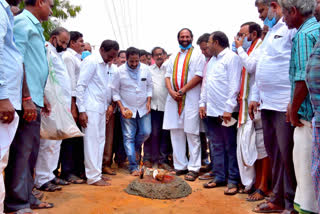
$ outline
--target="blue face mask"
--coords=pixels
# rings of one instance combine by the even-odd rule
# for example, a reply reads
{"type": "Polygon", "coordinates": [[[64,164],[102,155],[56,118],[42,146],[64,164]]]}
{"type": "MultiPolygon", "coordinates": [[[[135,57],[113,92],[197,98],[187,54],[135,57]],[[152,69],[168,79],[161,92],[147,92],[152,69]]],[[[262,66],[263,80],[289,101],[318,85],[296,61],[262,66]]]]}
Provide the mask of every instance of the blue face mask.
{"type": "Polygon", "coordinates": [[[247,37],[245,37],[243,43],[243,45],[242,46],[245,51],[247,51],[250,47],[252,43],[252,41],[248,41],[247,37]]]}
{"type": "Polygon", "coordinates": [[[264,21],[264,25],[268,26],[270,30],[274,25],[275,25],[277,21],[276,18],[276,13],[272,12],[271,8],[269,8],[267,17],[266,17],[264,21]]]}
{"type": "Polygon", "coordinates": [[[236,53],[237,53],[237,48],[236,47],[235,40],[232,44],[232,51],[236,53]]]}
{"type": "Polygon", "coordinates": [[[183,45],[179,45],[180,49],[185,50],[187,50],[191,48],[192,46],[192,44],[190,44],[186,47],[181,46],[183,45]]]}

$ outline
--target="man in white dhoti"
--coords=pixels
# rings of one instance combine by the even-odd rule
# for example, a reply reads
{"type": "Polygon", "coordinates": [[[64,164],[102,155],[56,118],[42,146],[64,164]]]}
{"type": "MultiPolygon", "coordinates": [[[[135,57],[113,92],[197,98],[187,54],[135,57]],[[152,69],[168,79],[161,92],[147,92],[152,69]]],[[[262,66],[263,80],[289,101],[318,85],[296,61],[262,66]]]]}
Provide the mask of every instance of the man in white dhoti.
{"type": "MultiPolygon", "coordinates": [[[[71,83],[69,75],[61,54],[62,52],[66,50],[70,39],[70,34],[65,28],[59,27],[51,32],[49,43],[48,41],[46,44],[47,56],[49,67],[49,74],[54,75],[56,79],[56,84],[60,85],[62,90],[61,99],[67,106],[70,111],[71,107],[71,83]]],[[[36,164],[35,177],[35,187],[43,191],[47,191],[52,192],[57,190],[61,190],[61,187],[57,185],[67,185],[70,183],[60,178],[56,178],[53,172],[56,168],[58,164],[60,152],[61,144],[62,140],[51,140],[41,139],[40,144],[38,156],[36,164]]]]}
{"type": "Polygon", "coordinates": [[[108,77],[109,79],[108,70],[109,68],[108,63],[112,61],[116,57],[120,47],[116,41],[106,40],[102,42],[98,55],[97,53],[89,56],[81,63],[80,74],[76,89],[77,105],[80,113],[79,118],[80,125],[83,127],[84,135],[84,157],[85,171],[88,184],[99,186],[107,186],[111,184],[105,181],[110,179],[101,175],[102,168],[102,163],[105,141],[106,117],[106,111],[112,114],[114,106],[112,104],[110,90],[108,90],[108,77]]]}
{"type": "Polygon", "coordinates": [[[247,201],[254,201],[263,200],[268,189],[268,182],[269,162],[264,144],[261,118],[258,113],[254,120],[250,120],[248,112],[248,107],[253,95],[252,90],[255,80],[256,65],[259,57],[259,52],[261,47],[262,41],[260,38],[262,34],[262,29],[257,23],[251,22],[242,25],[237,37],[235,39],[235,43],[238,55],[240,58],[242,65],[240,92],[238,99],[240,105],[238,122],[237,145],[237,156],[240,174],[242,183],[245,187],[244,192],[248,193],[252,192],[253,186],[254,184],[256,191],[248,196],[247,201]]]}
{"type": "Polygon", "coordinates": [[[201,165],[201,146],[199,133],[200,119],[198,112],[198,103],[200,99],[201,84],[202,78],[202,73],[205,63],[205,56],[199,52],[195,50],[192,46],[193,35],[190,29],[184,28],[178,32],[178,41],[180,45],[180,50],[176,56],[170,58],[167,67],[166,84],[169,94],[167,98],[164,117],[163,128],[170,130],[173,152],[174,166],[177,175],[187,174],[185,177],[186,180],[193,181],[197,178],[201,165]],[[186,155],[186,141],[188,141],[189,154],[190,156],[189,161],[186,155]]]}

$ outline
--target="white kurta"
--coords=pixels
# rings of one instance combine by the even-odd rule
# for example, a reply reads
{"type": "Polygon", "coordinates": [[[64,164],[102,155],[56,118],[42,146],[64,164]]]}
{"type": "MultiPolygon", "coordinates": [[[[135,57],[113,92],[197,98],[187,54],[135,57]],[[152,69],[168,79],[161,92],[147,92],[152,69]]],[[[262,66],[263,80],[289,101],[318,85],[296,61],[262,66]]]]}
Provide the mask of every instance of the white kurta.
{"type": "MultiPolygon", "coordinates": [[[[184,129],[184,132],[192,134],[199,135],[200,125],[199,108],[199,104],[201,88],[201,84],[199,84],[186,93],[185,107],[180,117],[178,111],[178,105],[176,101],[168,94],[166,103],[164,116],[163,129],[169,130],[172,129],[184,129]]],[[[189,63],[188,77],[187,81],[189,82],[193,77],[198,76],[202,77],[203,68],[206,62],[205,60],[205,56],[198,51],[194,49],[189,63]]],[[[171,86],[173,89],[172,80],[173,68],[176,55],[173,55],[169,60],[167,66],[167,70],[166,77],[169,77],[171,82],[171,86]]],[[[178,71],[177,78],[179,83],[181,82],[182,70],[184,60],[186,56],[187,51],[181,52],[178,65],[178,71]]]]}
{"type": "MultiPolygon", "coordinates": [[[[35,168],[35,186],[38,188],[47,182],[55,178],[55,176],[53,172],[58,164],[62,140],[53,140],[41,139],[40,144],[38,156],[35,168]]],[[[71,93],[72,95],[71,82],[70,77],[65,64],[62,58],[62,53],[58,53],[55,48],[51,43],[47,42],[46,44],[47,52],[47,56],[50,68],[49,71],[55,73],[50,73],[50,75],[54,75],[55,80],[56,80],[58,85],[61,86],[62,92],[61,96],[63,97],[68,109],[72,108],[71,107],[71,93]]]]}

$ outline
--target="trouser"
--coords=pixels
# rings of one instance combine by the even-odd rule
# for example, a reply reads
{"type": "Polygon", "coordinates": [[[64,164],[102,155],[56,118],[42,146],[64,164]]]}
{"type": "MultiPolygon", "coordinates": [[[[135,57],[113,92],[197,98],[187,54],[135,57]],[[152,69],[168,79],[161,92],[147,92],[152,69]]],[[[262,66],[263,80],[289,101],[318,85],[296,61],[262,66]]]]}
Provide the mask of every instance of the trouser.
{"type": "Polygon", "coordinates": [[[88,120],[87,127],[83,129],[85,134],[84,139],[84,157],[85,171],[87,179],[87,184],[92,184],[100,180],[101,178],[102,166],[102,162],[105,142],[106,116],[105,112],[101,113],[91,111],[87,111],[88,120]]]}
{"type": "Polygon", "coordinates": [[[201,149],[201,160],[203,165],[207,165],[211,163],[209,161],[208,159],[209,155],[207,149],[208,151],[208,145],[207,140],[206,133],[202,132],[200,133],[201,149]]]}
{"type": "Polygon", "coordinates": [[[199,135],[191,134],[189,133],[185,133],[183,129],[171,129],[170,132],[172,144],[173,152],[173,158],[174,168],[177,170],[184,170],[189,169],[187,170],[192,171],[199,172],[199,171],[201,167],[201,144],[199,135]],[[186,142],[188,143],[189,155],[189,161],[186,154],[186,142]]]}
{"type": "MultiPolygon", "coordinates": [[[[83,137],[75,137],[77,138],[72,138],[66,139],[62,141],[61,146],[59,162],[57,169],[55,171],[56,176],[59,168],[60,163],[61,165],[61,177],[67,180],[70,175],[75,175],[79,176],[83,174],[84,172],[84,152],[83,137]]],[[[77,126],[81,129],[79,125],[77,126]]]]}
{"type": "Polygon", "coordinates": [[[293,159],[294,167],[297,183],[297,185],[294,202],[295,202],[295,209],[298,211],[302,210],[310,212],[318,213],[317,201],[316,200],[315,193],[312,182],[311,173],[312,149],[312,130],[311,123],[304,120],[299,120],[305,125],[302,127],[296,127],[294,131],[294,138],[293,159]]]}
{"type": "Polygon", "coordinates": [[[141,118],[137,112],[136,118],[127,119],[125,118],[121,115],[121,120],[122,130],[123,134],[124,146],[129,162],[129,168],[130,172],[132,172],[138,169],[138,164],[136,160],[136,152],[140,152],[142,144],[147,140],[150,135],[151,131],[151,115],[150,113],[142,117],[141,118]]]}
{"type": "Polygon", "coordinates": [[[165,163],[168,164],[168,157],[170,153],[170,132],[167,130],[162,130],[164,112],[162,111],[151,110],[151,117],[152,131],[150,136],[146,142],[144,144],[144,161],[150,161],[154,163],[158,163],[161,164],[165,163]]]}
{"type": "Polygon", "coordinates": [[[115,114],[114,134],[113,141],[113,152],[115,155],[114,159],[117,164],[120,164],[125,162],[127,157],[126,156],[126,155],[124,147],[122,131],[121,122],[121,114],[118,110],[115,114]]]}
{"type": "Polygon", "coordinates": [[[23,119],[23,111],[17,111],[20,118],[18,128],[15,136],[10,148],[8,164],[5,170],[5,183],[6,193],[4,205],[5,212],[13,212],[22,209],[31,207],[29,206],[41,203],[38,199],[35,198],[32,192],[34,185],[33,175],[31,171],[35,167],[36,161],[38,155],[40,140],[40,121],[41,123],[40,109],[41,108],[37,107],[37,116],[36,121],[28,122],[23,119]]]}
{"type": "Polygon", "coordinates": [[[113,153],[113,148],[114,134],[115,120],[115,116],[113,113],[107,124],[106,125],[105,142],[103,158],[103,162],[102,166],[105,167],[111,167],[112,163],[113,153]]]}
{"type": "Polygon", "coordinates": [[[230,127],[226,127],[221,125],[222,119],[215,117],[207,117],[208,125],[208,136],[211,148],[213,160],[213,169],[212,171],[215,177],[218,182],[224,182],[227,180],[228,183],[237,184],[239,183],[240,179],[236,153],[237,144],[236,143],[236,139],[237,133],[236,124],[230,127]]]}
{"type": "Polygon", "coordinates": [[[292,152],[293,150],[293,133],[294,129],[291,124],[286,122],[286,117],[285,112],[282,112],[262,109],[261,113],[263,128],[264,141],[266,150],[271,162],[272,170],[272,178],[274,198],[273,196],[270,200],[270,202],[283,207],[288,210],[293,210],[293,202],[295,194],[296,185],[296,181],[294,172],[292,152]]]}
{"type": "Polygon", "coordinates": [[[38,189],[39,188],[44,184],[54,179],[55,178],[54,171],[55,170],[58,163],[59,159],[61,144],[62,140],[53,140],[41,139],[40,142],[39,152],[35,168],[35,185],[38,189]]]}
{"type": "Polygon", "coordinates": [[[3,173],[5,168],[6,168],[8,161],[9,155],[9,151],[6,152],[6,153],[0,161],[0,214],[2,214],[3,213],[4,205],[3,203],[5,198],[5,189],[3,177],[4,176],[3,173]]]}

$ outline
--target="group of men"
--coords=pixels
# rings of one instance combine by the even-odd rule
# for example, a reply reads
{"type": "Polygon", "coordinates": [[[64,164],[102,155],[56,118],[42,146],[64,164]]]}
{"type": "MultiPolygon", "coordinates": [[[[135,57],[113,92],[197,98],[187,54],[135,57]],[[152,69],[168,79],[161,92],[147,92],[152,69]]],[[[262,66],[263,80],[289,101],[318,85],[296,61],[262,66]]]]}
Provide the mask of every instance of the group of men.
{"type": "Polygon", "coordinates": [[[52,13],[53,0],[25,0],[25,9],[14,18],[9,6],[15,6],[20,2],[15,0],[0,0],[0,134],[2,141],[0,145],[0,171],[5,173],[5,181],[0,175],[0,212],[13,213],[32,213],[32,209],[52,208],[54,204],[40,201],[42,195],[38,190],[53,192],[62,189],[61,185],[88,183],[97,186],[110,186],[110,178],[102,174],[116,175],[116,171],[111,166],[114,160],[122,168],[128,160],[128,168],[131,175],[138,177],[140,161],[147,167],[158,167],[178,176],[183,175],[186,181],[210,180],[203,185],[205,189],[226,186],[224,195],[248,194],[247,201],[267,200],[252,210],[259,213],[279,212],[284,213],[319,213],[320,194],[319,79],[318,72],[320,48],[320,0],[256,0],[255,5],[265,26],[261,28],[257,23],[247,22],[242,25],[230,49],[228,37],[221,31],[203,34],[197,41],[201,51],[193,46],[193,32],[185,27],[178,32],[179,51],[168,58],[164,48],[156,47],[150,53],[131,47],[124,51],[119,51],[119,45],[116,41],[108,40],[103,41],[97,53],[91,54],[91,45],[83,42],[83,34],[60,27],[52,31],[49,41],[45,43],[41,22],[46,21],[52,13]],[[62,90],[61,98],[71,113],[75,122],[83,131],[84,137],[61,140],[40,139],[41,117],[49,116],[52,109],[44,92],[47,80],[53,77],[62,90]],[[203,164],[207,173],[199,174],[203,164]],[[211,163],[208,162],[208,149],[211,163]]]}

